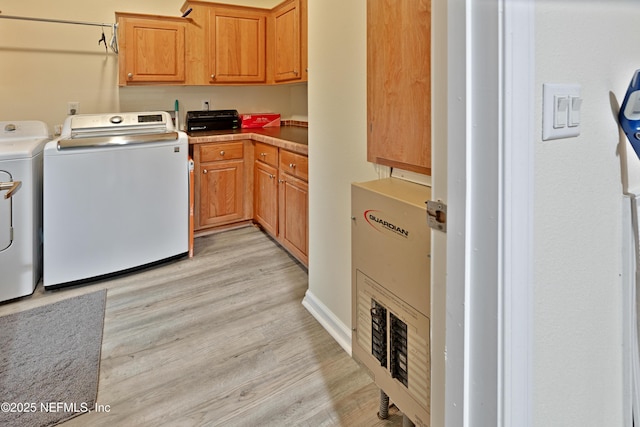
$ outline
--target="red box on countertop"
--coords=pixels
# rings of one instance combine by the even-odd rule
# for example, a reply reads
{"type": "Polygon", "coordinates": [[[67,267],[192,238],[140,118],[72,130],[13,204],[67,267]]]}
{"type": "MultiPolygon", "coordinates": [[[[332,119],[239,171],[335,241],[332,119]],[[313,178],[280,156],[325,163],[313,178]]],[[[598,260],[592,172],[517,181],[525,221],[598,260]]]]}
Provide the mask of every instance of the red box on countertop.
{"type": "Polygon", "coordinates": [[[281,125],[280,114],[274,113],[253,113],[249,114],[241,114],[241,128],[253,128],[274,127],[278,127],[281,125]]]}

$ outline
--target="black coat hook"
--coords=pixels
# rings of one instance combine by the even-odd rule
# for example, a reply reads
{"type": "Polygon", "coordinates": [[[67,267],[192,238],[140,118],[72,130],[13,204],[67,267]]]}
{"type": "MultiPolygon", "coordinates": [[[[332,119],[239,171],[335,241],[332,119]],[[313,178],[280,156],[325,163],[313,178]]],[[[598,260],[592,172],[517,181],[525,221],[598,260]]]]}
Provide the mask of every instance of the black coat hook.
{"type": "Polygon", "coordinates": [[[106,54],[108,51],[106,39],[104,31],[104,29],[102,29],[102,32],[101,37],[98,42],[98,46],[99,45],[102,43],[104,43],[105,49],[106,54]]]}

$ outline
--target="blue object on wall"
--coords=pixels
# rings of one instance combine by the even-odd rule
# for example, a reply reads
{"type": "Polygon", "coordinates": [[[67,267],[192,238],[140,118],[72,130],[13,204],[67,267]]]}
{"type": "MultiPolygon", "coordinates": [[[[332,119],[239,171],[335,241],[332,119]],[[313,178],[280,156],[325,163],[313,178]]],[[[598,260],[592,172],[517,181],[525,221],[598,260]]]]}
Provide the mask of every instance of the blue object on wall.
{"type": "Polygon", "coordinates": [[[628,88],[619,113],[619,121],[621,126],[633,148],[637,156],[640,158],[640,69],[635,71],[635,72],[628,88]]]}

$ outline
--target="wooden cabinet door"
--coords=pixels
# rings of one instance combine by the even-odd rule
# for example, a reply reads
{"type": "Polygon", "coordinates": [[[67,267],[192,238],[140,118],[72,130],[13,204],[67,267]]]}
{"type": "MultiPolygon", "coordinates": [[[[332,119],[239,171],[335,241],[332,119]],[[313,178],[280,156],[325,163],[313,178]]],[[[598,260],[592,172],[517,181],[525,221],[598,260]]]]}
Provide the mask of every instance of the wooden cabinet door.
{"type": "Polygon", "coordinates": [[[163,18],[147,19],[119,16],[119,23],[121,34],[119,73],[119,85],[142,83],[185,83],[185,22],[174,22],[171,18],[163,18]]]}
{"type": "Polygon", "coordinates": [[[274,80],[278,82],[301,79],[302,74],[301,65],[301,29],[300,6],[300,0],[289,0],[274,9],[273,14],[274,39],[273,46],[273,60],[274,80]]]}
{"type": "Polygon", "coordinates": [[[279,200],[279,240],[286,248],[306,265],[308,264],[308,183],[284,173],[280,175],[279,200]]]}
{"type": "Polygon", "coordinates": [[[256,159],[254,169],[254,220],[261,225],[265,231],[266,231],[276,238],[278,231],[278,172],[276,168],[257,160],[256,159]]]}
{"type": "Polygon", "coordinates": [[[266,23],[267,13],[247,8],[217,7],[210,9],[209,28],[210,54],[209,65],[211,83],[257,83],[266,81],[266,23]]]}
{"type": "Polygon", "coordinates": [[[244,160],[231,160],[200,164],[199,169],[199,208],[198,224],[199,228],[227,223],[243,219],[244,213],[243,207],[244,175],[244,160]]]}
{"type": "Polygon", "coordinates": [[[430,35],[431,25],[430,0],[367,0],[367,94],[368,138],[367,161],[430,175],[431,171],[431,101],[430,78],[430,35]]]}

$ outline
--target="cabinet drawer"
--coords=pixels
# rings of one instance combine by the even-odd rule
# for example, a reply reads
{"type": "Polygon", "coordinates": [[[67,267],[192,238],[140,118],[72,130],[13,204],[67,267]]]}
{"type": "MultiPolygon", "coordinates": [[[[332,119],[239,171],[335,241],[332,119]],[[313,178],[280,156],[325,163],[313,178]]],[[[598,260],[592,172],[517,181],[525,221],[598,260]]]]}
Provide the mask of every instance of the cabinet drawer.
{"type": "Polygon", "coordinates": [[[308,157],[306,156],[284,150],[280,150],[280,156],[279,169],[285,172],[302,179],[308,182],[308,157]]]}
{"type": "Polygon", "coordinates": [[[259,142],[255,142],[255,157],[256,159],[273,166],[276,167],[278,166],[278,148],[274,146],[259,142]]]}
{"type": "Polygon", "coordinates": [[[237,159],[243,159],[243,142],[232,142],[230,143],[216,143],[201,145],[199,146],[200,160],[199,158],[200,163],[215,161],[237,159]]]}

